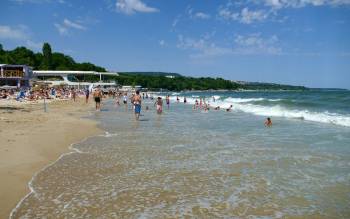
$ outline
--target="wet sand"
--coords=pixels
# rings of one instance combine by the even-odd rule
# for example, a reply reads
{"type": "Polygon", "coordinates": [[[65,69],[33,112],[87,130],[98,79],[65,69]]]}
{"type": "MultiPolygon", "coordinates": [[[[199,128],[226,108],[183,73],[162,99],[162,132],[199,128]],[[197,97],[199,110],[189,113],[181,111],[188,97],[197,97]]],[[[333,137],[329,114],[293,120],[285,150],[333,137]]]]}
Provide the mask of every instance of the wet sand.
{"type": "Polygon", "coordinates": [[[91,100],[87,106],[82,98],[76,102],[70,100],[66,101],[57,101],[49,103],[47,109],[47,113],[44,112],[42,104],[9,104],[2,101],[0,104],[0,202],[0,218],[8,218],[11,211],[22,198],[29,192],[28,183],[36,172],[58,159],[61,154],[69,151],[69,146],[73,143],[78,142],[89,136],[96,135],[102,132],[94,121],[81,118],[88,115],[88,111],[94,111],[94,106],[91,100]]]}

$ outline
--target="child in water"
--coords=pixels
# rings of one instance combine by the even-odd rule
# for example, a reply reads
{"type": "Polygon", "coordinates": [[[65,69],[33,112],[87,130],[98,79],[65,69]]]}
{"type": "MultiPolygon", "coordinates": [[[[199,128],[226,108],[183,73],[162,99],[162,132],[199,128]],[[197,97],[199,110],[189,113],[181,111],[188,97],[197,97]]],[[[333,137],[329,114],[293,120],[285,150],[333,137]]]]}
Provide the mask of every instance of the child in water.
{"type": "Polygon", "coordinates": [[[264,123],[266,127],[271,127],[272,126],[272,122],[270,117],[268,117],[265,122],[266,123],[264,123]]]}
{"type": "Polygon", "coordinates": [[[161,97],[158,97],[154,105],[156,105],[157,113],[160,114],[162,113],[163,101],[161,97]]]}

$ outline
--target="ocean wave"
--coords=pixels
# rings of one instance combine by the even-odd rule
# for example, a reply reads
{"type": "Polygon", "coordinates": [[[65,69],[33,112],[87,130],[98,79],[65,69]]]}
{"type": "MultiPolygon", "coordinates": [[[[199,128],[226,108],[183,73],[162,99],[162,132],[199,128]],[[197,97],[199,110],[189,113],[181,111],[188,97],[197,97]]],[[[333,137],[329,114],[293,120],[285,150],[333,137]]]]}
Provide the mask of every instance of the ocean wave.
{"type": "MultiPolygon", "coordinates": [[[[304,120],[309,121],[325,123],[338,125],[350,127],[350,115],[343,115],[335,113],[331,113],[326,111],[324,112],[313,112],[308,110],[302,109],[296,110],[298,109],[288,109],[279,105],[269,106],[264,106],[252,104],[251,103],[247,104],[237,103],[233,104],[233,110],[238,110],[243,112],[261,116],[281,117],[304,120]]],[[[224,101],[216,105],[222,108],[228,108],[232,102],[226,102],[224,101]]]]}
{"type": "Polygon", "coordinates": [[[225,101],[233,103],[243,103],[247,102],[262,101],[267,99],[263,98],[234,98],[228,97],[230,98],[226,98],[225,101]]]}
{"type": "MultiPolygon", "coordinates": [[[[252,114],[260,116],[279,117],[289,118],[315,122],[325,123],[343,126],[350,127],[350,115],[338,114],[325,111],[326,112],[315,112],[304,109],[289,109],[286,107],[278,105],[278,101],[283,101],[283,99],[277,99],[255,98],[232,98],[230,97],[223,100],[219,100],[212,102],[209,98],[209,103],[211,107],[216,107],[218,106],[222,109],[228,109],[232,104],[234,110],[252,114]],[[257,102],[260,101],[267,101],[276,102],[276,104],[272,106],[266,106],[254,104],[251,102],[257,102]]],[[[194,104],[196,99],[192,98],[187,98],[187,102],[190,104],[194,104]]]]}

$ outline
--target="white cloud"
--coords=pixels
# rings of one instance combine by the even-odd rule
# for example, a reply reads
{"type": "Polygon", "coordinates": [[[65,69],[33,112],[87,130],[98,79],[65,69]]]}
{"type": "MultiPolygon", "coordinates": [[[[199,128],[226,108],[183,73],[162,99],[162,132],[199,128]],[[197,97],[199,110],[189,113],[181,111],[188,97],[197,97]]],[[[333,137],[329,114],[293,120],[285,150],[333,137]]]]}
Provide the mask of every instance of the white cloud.
{"type": "Polygon", "coordinates": [[[222,18],[228,20],[238,21],[238,22],[246,24],[250,24],[254,22],[260,22],[268,18],[270,13],[269,11],[263,10],[250,10],[246,7],[242,9],[243,10],[237,12],[232,10],[228,7],[225,7],[220,9],[218,15],[222,18]]]}
{"type": "Polygon", "coordinates": [[[55,23],[54,25],[58,31],[60,35],[68,35],[70,29],[82,30],[86,30],[86,26],[85,28],[81,23],[74,21],[68,20],[70,19],[65,18],[62,23],[63,24],[55,23]]]}
{"type": "Polygon", "coordinates": [[[196,18],[203,19],[209,19],[211,16],[208,14],[202,12],[198,12],[194,14],[195,19],[196,18]]]}
{"type": "Polygon", "coordinates": [[[80,24],[76,22],[71,21],[65,18],[63,22],[64,25],[69,28],[69,27],[72,28],[73,28],[81,30],[85,30],[86,28],[80,24]]]}
{"type": "Polygon", "coordinates": [[[13,27],[4,25],[0,25],[0,39],[7,40],[13,40],[18,41],[24,44],[30,48],[36,49],[36,50],[41,48],[42,44],[41,42],[35,42],[31,39],[30,34],[31,36],[30,31],[28,27],[24,25],[20,25],[13,27]]]}
{"type": "Polygon", "coordinates": [[[166,43],[164,40],[160,40],[159,43],[160,46],[163,47],[167,44],[166,43]]]}
{"type": "Polygon", "coordinates": [[[257,33],[248,35],[245,36],[241,35],[237,35],[234,40],[235,45],[234,48],[235,51],[240,54],[251,55],[265,54],[272,55],[277,55],[281,54],[282,50],[278,45],[279,40],[277,36],[275,35],[272,36],[268,38],[263,38],[260,33],[257,33]]]}
{"type": "Polygon", "coordinates": [[[56,23],[54,25],[58,31],[61,35],[67,35],[68,33],[68,28],[60,24],[56,23]]]}
{"type": "Polygon", "coordinates": [[[262,21],[266,19],[268,17],[269,13],[263,10],[250,11],[248,8],[243,8],[241,12],[240,22],[242,23],[249,24],[254,22],[255,21],[262,21]]]}
{"type": "Polygon", "coordinates": [[[177,48],[191,52],[190,57],[193,58],[205,58],[221,56],[232,55],[278,55],[282,54],[282,49],[278,45],[279,41],[278,37],[274,35],[267,38],[263,38],[260,33],[247,35],[245,36],[241,35],[237,35],[231,45],[227,45],[225,46],[216,44],[213,39],[215,32],[211,34],[206,34],[197,39],[186,37],[182,35],[178,35],[178,39],[177,48]]]}
{"type": "Polygon", "coordinates": [[[196,54],[191,54],[190,57],[195,58],[203,58],[207,57],[220,56],[232,53],[232,50],[229,48],[217,46],[215,43],[210,41],[210,37],[208,37],[208,35],[203,36],[198,39],[188,38],[181,36],[183,35],[178,35],[178,39],[177,48],[181,48],[179,49],[194,51],[195,53],[196,54]]]}
{"type": "Polygon", "coordinates": [[[123,13],[128,14],[132,14],[136,12],[151,13],[157,12],[160,11],[156,8],[150,7],[148,6],[140,0],[117,0],[115,5],[116,5],[117,10],[123,13]]]}
{"type": "Polygon", "coordinates": [[[27,38],[25,31],[25,26],[23,26],[13,27],[4,25],[0,25],[0,39],[9,39],[22,40],[27,38]]]}
{"type": "Polygon", "coordinates": [[[187,6],[186,11],[186,12],[192,20],[193,19],[207,19],[211,18],[210,14],[209,14],[202,12],[194,12],[194,10],[191,6],[187,6]]]}
{"type": "Polygon", "coordinates": [[[335,6],[346,5],[350,4],[350,0],[264,0],[265,5],[270,6],[277,9],[281,8],[285,8],[289,7],[296,8],[304,7],[308,5],[315,6],[322,6],[326,5],[335,6]]]}

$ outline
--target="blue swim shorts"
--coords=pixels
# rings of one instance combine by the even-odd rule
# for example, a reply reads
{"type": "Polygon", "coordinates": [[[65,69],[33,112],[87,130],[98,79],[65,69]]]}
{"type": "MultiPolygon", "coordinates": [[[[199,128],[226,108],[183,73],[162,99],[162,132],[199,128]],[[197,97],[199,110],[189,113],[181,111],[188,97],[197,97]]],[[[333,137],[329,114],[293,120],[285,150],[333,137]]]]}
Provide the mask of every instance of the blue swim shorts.
{"type": "Polygon", "coordinates": [[[141,110],[141,105],[139,104],[135,104],[135,114],[140,114],[141,110]]]}

